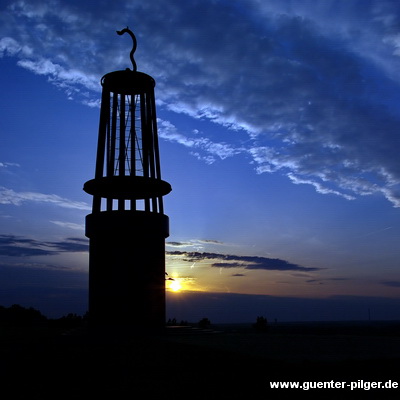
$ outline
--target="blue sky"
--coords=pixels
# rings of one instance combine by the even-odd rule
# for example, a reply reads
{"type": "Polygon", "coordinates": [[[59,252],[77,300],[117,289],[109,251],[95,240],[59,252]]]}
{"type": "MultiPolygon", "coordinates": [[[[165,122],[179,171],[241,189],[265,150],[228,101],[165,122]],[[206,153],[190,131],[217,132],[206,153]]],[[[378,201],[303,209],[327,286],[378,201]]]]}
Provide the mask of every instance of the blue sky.
{"type": "Polygon", "coordinates": [[[128,26],[136,34],[138,46],[135,57],[138,69],[155,78],[162,173],[174,190],[163,200],[171,226],[166,248],[167,272],[182,284],[179,292],[168,291],[168,316],[187,319],[205,315],[221,320],[254,319],[260,313],[277,319],[357,319],[366,317],[368,308],[376,319],[400,319],[400,244],[400,130],[400,7],[397,1],[315,0],[160,1],[38,1],[8,0],[1,2],[0,23],[1,113],[0,136],[0,305],[17,303],[37,307],[49,316],[86,311],[88,257],[84,226],[85,215],[90,213],[91,197],[81,190],[85,181],[93,178],[101,91],[100,80],[105,73],[129,67],[130,36],[117,36],[116,31],[128,26]],[[227,316],[227,310],[243,303],[242,314],[227,316]]]}

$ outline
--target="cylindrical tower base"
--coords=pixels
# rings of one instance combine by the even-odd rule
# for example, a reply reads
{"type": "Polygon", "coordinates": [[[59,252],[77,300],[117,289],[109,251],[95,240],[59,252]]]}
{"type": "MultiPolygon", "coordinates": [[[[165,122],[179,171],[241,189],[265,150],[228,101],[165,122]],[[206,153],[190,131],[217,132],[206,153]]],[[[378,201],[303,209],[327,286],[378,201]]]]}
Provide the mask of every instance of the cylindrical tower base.
{"type": "Polygon", "coordinates": [[[126,210],[128,211],[108,211],[90,214],[86,218],[86,235],[90,240],[89,263],[89,318],[90,326],[96,328],[111,327],[155,331],[162,330],[165,325],[165,238],[169,236],[168,217],[163,214],[126,210]]]}

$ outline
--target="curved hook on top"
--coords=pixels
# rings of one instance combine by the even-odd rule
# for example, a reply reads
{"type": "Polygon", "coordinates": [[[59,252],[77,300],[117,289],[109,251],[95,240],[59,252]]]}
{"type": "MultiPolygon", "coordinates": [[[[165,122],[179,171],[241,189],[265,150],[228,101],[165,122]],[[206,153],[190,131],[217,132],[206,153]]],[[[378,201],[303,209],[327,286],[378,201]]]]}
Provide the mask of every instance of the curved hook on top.
{"type": "Polygon", "coordinates": [[[133,68],[133,72],[137,70],[137,66],[135,61],[134,58],[134,52],[136,51],[137,43],[136,38],[132,31],[127,27],[120,31],[116,31],[118,35],[123,35],[124,33],[128,33],[131,37],[133,41],[133,45],[132,49],[130,53],[130,59],[132,63],[133,68]]]}

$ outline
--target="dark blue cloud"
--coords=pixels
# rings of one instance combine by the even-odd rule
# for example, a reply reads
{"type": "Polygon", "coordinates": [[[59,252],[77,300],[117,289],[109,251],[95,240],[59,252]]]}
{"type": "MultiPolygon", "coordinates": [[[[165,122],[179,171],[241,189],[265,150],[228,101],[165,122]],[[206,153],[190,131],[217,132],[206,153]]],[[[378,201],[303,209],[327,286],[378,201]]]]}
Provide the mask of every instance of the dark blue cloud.
{"type": "Polygon", "coordinates": [[[49,241],[41,241],[20,236],[10,235],[0,235],[0,255],[4,256],[17,257],[42,256],[53,255],[65,252],[84,252],[88,251],[88,240],[80,238],[68,238],[64,241],[59,241],[55,242],[49,241]]]}
{"type": "Polygon", "coordinates": [[[258,269],[259,270],[299,271],[308,272],[321,270],[323,268],[310,267],[306,267],[283,260],[275,258],[271,258],[255,256],[242,256],[203,252],[188,252],[174,251],[167,253],[173,255],[180,255],[184,257],[185,261],[192,262],[203,260],[222,260],[220,261],[211,263],[212,267],[223,268],[242,268],[252,270],[258,269]]]}
{"type": "Polygon", "coordinates": [[[0,254],[4,256],[20,257],[33,256],[38,256],[54,254],[53,250],[45,248],[38,248],[42,243],[39,242],[33,239],[29,239],[12,235],[0,235],[0,254]]]}
{"type": "Polygon", "coordinates": [[[381,282],[381,284],[387,286],[392,287],[396,287],[400,288],[400,281],[395,281],[391,280],[393,281],[385,281],[381,282]]]}
{"type": "Polygon", "coordinates": [[[88,239],[82,238],[66,238],[65,241],[49,242],[49,245],[54,246],[55,249],[60,252],[87,252],[89,249],[89,243],[88,239]]]}

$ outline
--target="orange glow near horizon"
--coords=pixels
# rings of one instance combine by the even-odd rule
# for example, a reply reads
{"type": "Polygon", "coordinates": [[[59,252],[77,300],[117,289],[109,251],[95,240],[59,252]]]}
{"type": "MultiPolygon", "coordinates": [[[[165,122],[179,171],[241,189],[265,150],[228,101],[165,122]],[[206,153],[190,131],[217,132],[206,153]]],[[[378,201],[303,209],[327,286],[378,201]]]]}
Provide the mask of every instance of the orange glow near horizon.
{"type": "Polygon", "coordinates": [[[188,276],[180,276],[176,273],[172,273],[169,278],[167,278],[165,286],[168,292],[179,293],[189,292],[196,291],[204,291],[196,284],[196,280],[192,277],[188,276]]]}

